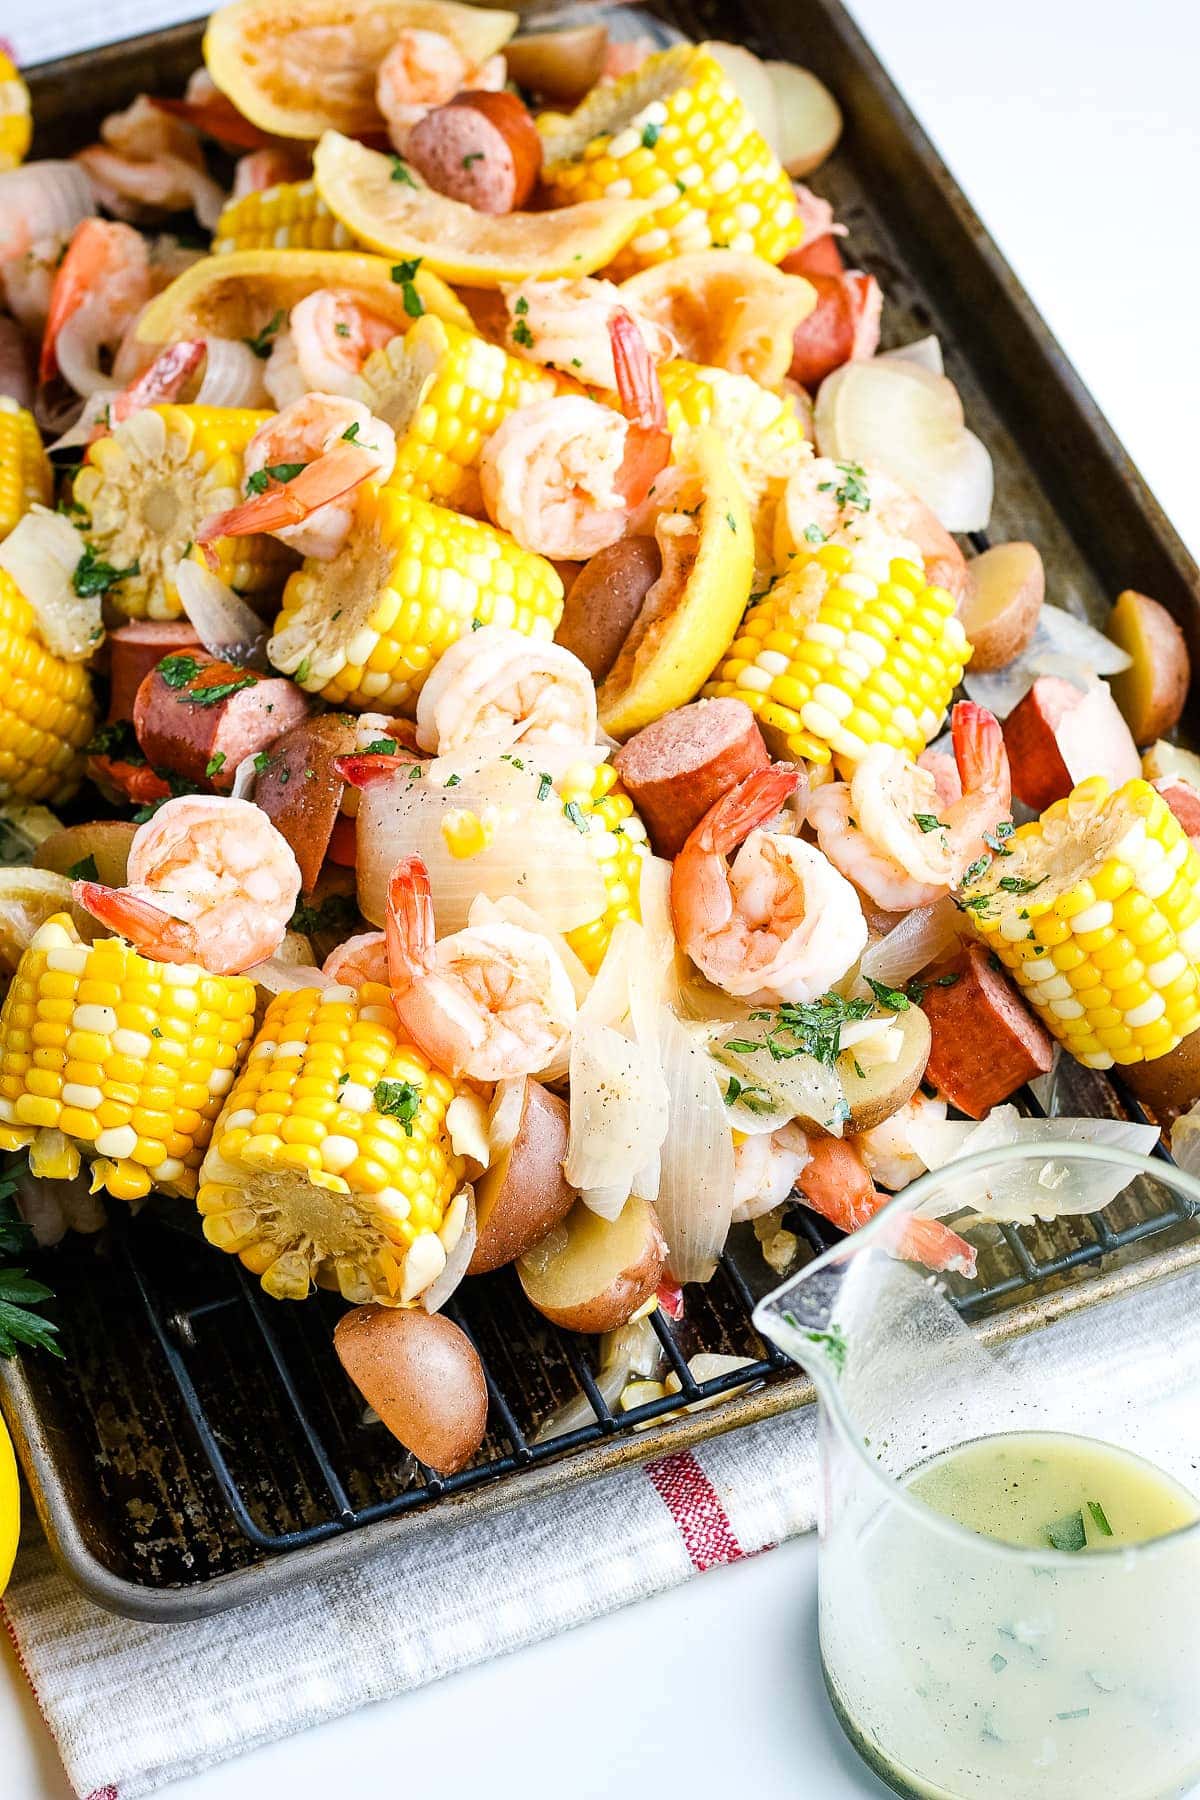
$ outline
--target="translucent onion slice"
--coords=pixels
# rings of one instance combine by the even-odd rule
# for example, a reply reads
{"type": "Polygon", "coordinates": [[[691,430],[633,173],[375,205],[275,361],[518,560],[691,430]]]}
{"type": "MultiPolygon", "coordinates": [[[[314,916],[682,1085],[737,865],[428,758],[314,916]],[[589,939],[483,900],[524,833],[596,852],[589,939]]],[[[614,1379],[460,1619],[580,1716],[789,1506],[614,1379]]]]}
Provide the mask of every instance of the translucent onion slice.
{"type": "Polygon", "coordinates": [[[1042,607],[1033,636],[1016,658],[1002,669],[990,673],[972,674],[969,667],[963,682],[969,697],[1002,719],[1009,715],[1040,675],[1057,674],[1085,690],[1093,676],[1110,676],[1131,667],[1132,657],[1096,628],[1055,605],[1046,604],[1042,607]]]}
{"type": "Polygon", "coordinates": [[[805,1054],[776,1060],[765,1045],[751,1049],[732,1048],[730,1044],[749,1045],[763,1035],[762,1025],[722,1025],[712,1046],[714,1055],[737,1075],[744,1087],[752,1087],[766,1103],[802,1122],[814,1125],[833,1136],[841,1137],[847,1109],[842,1085],[835,1069],[805,1054]]]}
{"type": "Polygon", "coordinates": [[[317,967],[288,961],[278,954],[247,969],[245,974],[258,985],[272,995],[314,988],[337,992],[348,1001],[356,997],[356,989],[335,982],[317,967]]]}
{"type": "Polygon", "coordinates": [[[656,1209],[669,1249],[667,1269],[679,1283],[708,1281],[726,1240],[734,1208],[732,1132],[726,1106],[710,1059],[665,1006],[660,1012],[658,1031],[662,1070],[667,1089],[669,1122],[661,1153],[661,1170],[656,1209]]]}
{"type": "Polygon", "coordinates": [[[95,214],[96,206],[92,186],[82,166],[72,161],[40,160],[0,173],[0,262],[26,254],[32,242],[66,241],[81,221],[95,214]]]}
{"type": "Polygon", "coordinates": [[[931,905],[918,908],[905,915],[891,931],[870,945],[863,955],[858,968],[865,987],[867,977],[898,989],[932,962],[957,936],[958,911],[948,896],[931,905]]]}
{"type": "Polygon", "coordinates": [[[184,612],[194,627],[204,648],[212,655],[240,664],[265,670],[268,666],[266,656],[267,627],[247,604],[203,564],[185,559],[176,570],[176,586],[184,612]]]}
{"type": "MultiPolygon", "coordinates": [[[[596,1377],[596,1387],[610,1410],[615,1409],[624,1389],[632,1378],[654,1379],[665,1360],[662,1348],[648,1318],[641,1318],[600,1339],[600,1365],[596,1377]]],[[[586,1394],[579,1394],[549,1415],[541,1424],[533,1441],[541,1443],[595,1423],[596,1415],[586,1394]]]]}
{"type": "Polygon", "coordinates": [[[197,405],[256,408],[271,405],[263,380],[264,362],[247,344],[233,340],[209,336],[205,341],[206,353],[203,377],[195,399],[197,405]]]}
{"type": "Polygon", "coordinates": [[[658,1152],[667,1133],[670,1097],[657,1057],[610,1026],[582,1017],[575,1022],[570,1059],[570,1124],[564,1174],[594,1210],[611,1219],[619,1214],[651,1152],[658,1152]]]}
{"type": "Polygon", "coordinates": [[[931,334],[923,338],[878,354],[878,360],[910,362],[936,375],[944,375],[944,361],[940,341],[936,335],[931,334]]]}
{"type": "Polygon", "coordinates": [[[68,661],[84,661],[93,654],[103,637],[100,595],[79,595],[71,583],[84,549],[83,539],[66,517],[35,504],[0,545],[0,568],[6,570],[32,608],[39,636],[50,651],[68,661]]]}
{"type": "Polygon", "coordinates": [[[91,443],[98,427],[105,424],[110,404],[119,396],[120,389],[107,387],[98,390],[86,399],[77,417],[67,428],[50,443],[49,450],[53,453],[63,450],[84,448],[91,443]]]}
{"type": "Polygon", "coordinates": [[[459,1235],[447,1253],[446,1261],[440,1273],[420,1296],[420,1305],[428,1313],[437,1313],[458,1288],[466,1274],[476,1244],[477,1224],[473,1189],[468,1185],[451,1201],[441,1233],[449,1235],[457,1223],[456,1213],[462,1203],[466,1206],[459,1235]]]}
{"type": "Polygon", "coordinates": [[[991,457],[978,438],[965,428],[961,400],[952,382],[910,360],[883,357],[850,362],[834,372],[821,385],[815,409],[815,427],[820,453],[837,461],[860,463],[882,469],[928,504],[948,531],[985,530],[991,515],[994,481],[991,457]]]}
{"type": "MultiPolygon", "coordinates": [[[[1016,1142],[1027,1143],[1077,1141],[1148,1155],[1158,1140],[1157,1127],[1121,1120],[1098,1118],[1022,1118],[1013,1105],[997,1106],[983,1122],[940,1120],[918,1114],[907,1128],[912,1147],[930,1169],[938,1169],[962,1157],[1016,1142]]],[[[979,1176],[955,1198],[985,1218],[1012,1223],[1100,1212],[1136,1178],[1131,1172],[1090,1163],[1073,1166],[1052,1157],[1042,1164],[1032,1163],[997,1169],[989,1176],[979,1176]]]]}

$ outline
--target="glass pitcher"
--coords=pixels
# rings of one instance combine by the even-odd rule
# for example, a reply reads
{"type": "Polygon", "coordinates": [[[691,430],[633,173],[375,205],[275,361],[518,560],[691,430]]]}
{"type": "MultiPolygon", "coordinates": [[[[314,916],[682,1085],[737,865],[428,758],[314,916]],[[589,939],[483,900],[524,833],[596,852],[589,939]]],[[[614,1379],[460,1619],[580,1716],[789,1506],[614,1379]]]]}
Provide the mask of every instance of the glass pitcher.
{"type": "Polygon", "coordinates": [[[1200,1780],[1200,1330],[1191,1355],[1187,1322],[1200,1316],[1200,1269],[1021,1337],[993,1323],[980,1334],[962,1321],[942,1280],[901,1258],[914,1213],[945,1217],[968,1205],[985,1212],[989,1194],[1026,1205],[1030,1197],[1107,1204],[1134,1181],[1155,1209],[1187,1215],[1200,1208],[1200,1184],[1164,1162],[1081,1143],[1042,1143],[985,1152],[924,1176],[850,1240],[831,1249],[759,1305],[755,1323],[811,1374],[820,1398],[819,1631],[825,1682],[842,1725],[864,1759],[896,1792],[944,1800],[1163,1800],[1200,1780]],[[1151,1541],[1080,1555],[1068,1549],[1022,1549],[967,1529],[908,1492],[904,1479],[942,1453],[994,1434],[1014,1432],[1088,1436],[1140,1457],[1187,1490],[1190,1524],[1151,1541]]]}

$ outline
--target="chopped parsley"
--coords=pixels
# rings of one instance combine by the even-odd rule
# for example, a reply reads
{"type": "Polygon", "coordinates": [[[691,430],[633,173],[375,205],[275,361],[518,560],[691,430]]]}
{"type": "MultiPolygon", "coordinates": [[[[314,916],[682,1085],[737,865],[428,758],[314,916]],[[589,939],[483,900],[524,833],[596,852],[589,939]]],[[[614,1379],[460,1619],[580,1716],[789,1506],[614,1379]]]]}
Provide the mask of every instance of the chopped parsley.
{"type": "Polygon", "coordinates": [[[261,750],[253,757],[253,768],[258,775],[264,773],[271,764],[273,759],[267,750],[261,750]]]}
{"type": "Polygon", "coordinates": [[[295,479],[310,464],[302,462],[269,465],[250,474],[246,481],[246,492],[255,496],[264,494],[271,482],[285,484],[295,479]]]}
{"type": "Polygon", "coordinates": [[[1099,1534],[1110,1538],[1114,1533],[1100,1502],[1089,1500],[1086,1505],[1099,1534]]]}
{"type": "Polygon", "coordinates": [[[343,937],[360,929],[358,909],[354,897],[348,894],[335,892],[319,903],[298,905],[289,923],[290,930],[309,936],[322,932],[336,933],[343,937]]]}
{"type": "Polygon", "coordinates": [[[965,871],[962,878],[963,885],[968,886],[984,874],[990,865],[990,859],[985,855],[972,862],[965,871]]]}
{"type": "Polygon", "coordinates": [[[563,810],[566,817],[575,827],[577,831],[587,834],[591,828],[578,803],[573,800],[565,804],[563,810]]]}
{"type": "Polygon", "coordinates": [[[828,541],[827,535],[817,523],[812,523],[804,528],[803,536],[808,543],[818,545],[828,541]]]}
{"type": "Polygon", "coordinates": [[[391,160],[393,165],[390,178],[394,182],[399,182],[414,188],[418,186],[406,164],[403,158],[397,155],[392,155],[391,160]]]}
{"type": "Polygon", "coordinates": [[[771,1096],[766,1089],[760,1086],[742,1083],[736,1075],[730,1074],[723,1097],[726,1104],[731,1105],[739,1101],[753,1113],[766,1113],[772,1110],[771,1096]]]}
{"type": "Polygon", "coordinates": [[[334,334],[342,338],[348,338],[350,335],[350,328],[348,324],[342,321],[336,321],[334,327],[334,334]]]}
{"type": "Polygon", "coordinates": [[[405,312],[409,317],[418,318],[424,314],[424,305],[415,285],[416,276],[422,264],[423,258],[413,258],[398,262],[391,267],[391,280],[402,287],[402,299],[405,312]]]}
{"type": "Polygon", "coordinates": [[[106,594],[111,587],[140,573],[140,565],[137,559],[125,569],[119,569],[99,558],[90,544],[86,544],[72,576],[72,585],[77,595],[87,597],[106,594]]]}
{"type": "Polygon", "coordinates": [[[998,824],[994,834],[983,833],[983,841],[996,855],[1007,856],[1012,854],[1011,849],[1005,847],[1005,840],[1011,837],[1015,828],[1010,821],[1003,821],[998,824]]]}
{"type": "Polygon", "coordinates": [[[654,148],[660,136],[660,126],[652,122],[647,122],[642,129],[641,143],[644,148],[654,148]]]}
{"type": "Polygon", "coordinates": [[[481,152],[466,153],[462,159],[462,166],[464,170],[469,170],[476,161],[484,160],[485,153],[481,152]]]}
{"type": "Polygon", "coordinates": [[[1075,1553],[1082,1551],[1086,1546],[1086,1533],[1081,1509],[1050,1523],[1045,1527],[1047,1538],[1052,1547],[1062,1552],[1075,1553]]]}
{"type": "Polygon", "coordinates": [[[484,620],[473,616],[470,623],[470,629],[474,632],[484,628],[484,620]]]}
{"type": "Polygon", "coordinates": [[[390,738],[384,737],[374,740],[366,746],[364,754],[394,755],[398,753],[399,746],[390,738]]]}
{"type": "Polygon", "coordinates": [[[552,791],[553,783],[551,775],[543,771],[540,775],[537,797],[538,801],[544,801],[552,791]]]}
{"type": "Polygon", "coordinates": [[[1017,895],[1023,895],[1033,892],[1042,885],[1048,877],[1043,877],[1037,881],[1033,881],[1013,876],[1001,876],[998,885],[1003,891],[1017,895]]]}
{"type": "Polygon", "coordinates": [[[181,653],[163,658],[157,666],[159,674],[168,687],[174,690],[182,689],[200,673],[203,666],[193,655],[181,653]]]}
{"type": "Polygon", "coordinates": [[[94,855],[89,854],[69,867],[67,871],[67,877],[72,880],[99,882],[99,872],[94,855]]]}
{"type": "Polygon", "coordinates": [[[525,318],[517,318],[513,324],[511,334],[513,342],[520,347],[529,349],[535,345],[535,338],[525,318]]]}
{"type": "Polygon", "coordinates": [[[925,813],[918,813],[913,815],[913,819],[923,834],[927,834],[937,830],[944,829],[942,822],[937,815],[925,813]]]}
{"type": "Polygon", "coordinates": [[[268,359],[274,346],[274,341],[283,323],[285,315],[283,310],[279,310],[257,334],[241,339],[259,359],[268,359]]]}
{"type": "Polygon", "coordinates": [[[735,518],[730,512],[725,515],[726,522],[731,532],[736,534],[737,530],[737,524],[735,518]]]}
{"type": "Polygon", "coordinates": [[[180,654],[162,659],[157,668],[168,687],[180,693],[181,700],[189,704],[205,707],[215,706],[235,693],[257,684],[258,676],[250,671],[242,671],[231,679],[212,682],[200,687],[190,687],[191,683],[204,672],[205,666],[189,654],[180,654]]]}
{"type": "Polygon", "coordinates": [[[306,655],[295,670],[294,679],[297,685],[302,685],[311,675],[311,659],[306,655]]]}
{"type": "Polygon", "coordinates": [[[751,1020],[775,1021],[761,1040],[727,1039],[725,1048],[738,1054],[747,1054],[766,1048],[774,1061],[786,1060],[801,1055],[810,1055],[825,1066],[832,1066],[841,1050],[841,1030],[846,1023],[869,1017],[873,1003],[864,999],[846,999],[832,992],[812,1003],[784,1003],[774,1012],[767,1010],[751,1013],[751,1020]]]}
{"type": "Polygon", "coordinates": [[[375,1084],[373,1091],[373,1102],[377,1111],[386,1116],[396,1118],[402,1126],[407,1136],[412,1137],[412,1123],[419,1109],[421,1098],[421,1088],[419,1084],[395,1080],[381,1080],[375,1084]]]}
{"type": "Polygon", "coordinates": [[[205,772],[206,776],[210,778],[220,773],[227,759],[225,752],[216,752],[208,761],[205,772]]]}
{"type": "Polygon", "coordinates": [[[360,430],[360,421],[354,420],[341,435],[343,441],[355,442],[358,438],[360,430]]]}
{"type": "Polygon", "coordinates": [[[124,762],[139,766],[143,765],[146,759],[138,744],[132,723],[125,720],[118,720],[100,727],[85,747],[85,755],[107,757],[116,762],[124,762]]]}
{"type": "Polygon", "coordinates": [[[991,1658],[991,1666],[993,1673],[999,1674],[1008,1666],[1006,1658],[1001,1654],[997,1652],[991,1658]]]}
{"type": "Polygon", "coordinates": [[[450,775],[444,783],[444,787],[453,787],[461,784],[461,777],[456,773],[450,775]]]}
{"type": "Polygon", "coordinates": [[[888,987],[885,983],[866,977],[867,983],[879,1004],[895,1012],[908,1010],[910,1001],[904,992],[888,987]]]}
{"type": "Polygon", "coordinates": [[[915,978],[908,983],[906,993],[911,1004],[920,1006],[926,992],[932,987],[950,988],[961,979],[961,972],[951,972],[929,980],[923,981],[915,978]]]}
{"type": "Polygon", "coordinates": [[[56,1341],[58,1326],[30,1309],[53,1297],[52,1290],[30,1277],[24,1267],[0,1268],[0,1355],[7,1357],[14,1355],[21,1344],[46,1350],[60,1359],[64,1359],[64,1352],[56,1341]]]}

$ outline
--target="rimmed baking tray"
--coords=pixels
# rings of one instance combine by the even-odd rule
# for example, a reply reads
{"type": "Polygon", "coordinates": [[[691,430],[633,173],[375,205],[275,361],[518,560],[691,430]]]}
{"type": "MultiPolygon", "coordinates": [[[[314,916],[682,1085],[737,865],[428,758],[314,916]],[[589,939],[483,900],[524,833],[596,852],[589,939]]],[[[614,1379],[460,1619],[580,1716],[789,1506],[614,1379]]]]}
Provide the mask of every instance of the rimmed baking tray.
{"type": "MultiPolygon", "coordinates": [[[[161,1201],[132,1218],[121,1209],[99,1244],[73,1241],[44,1261],[58,1298],[66,1362],[32,1356],[0,1365],[0,1395],[46,1534],[71,1577],[104,1607],[162,1623],[217,1611],[440,1525],[482,1516],[811,1401],[809,1383],[753,1332],[751,1304],[774,1283],[750,1227],[737,1227],[714,1283],[689,1293],[684,1324],[655,1323],[687,1403],[711,1403],[669,1420],[676,1399],[614,1417],[597,1389],[594,1345],[553,1330],[522,1302],[509,1271],[468,1285],[452,1308],[483,1354],[492,1402],[488,1437],[473,1467],[446,1481],[420,1468],[362,1410],[329,1347],[339,1303],[323,1295],[300,1307],[270,1304],[234,1261],[205,1247],[188,1206],[161,1201]],[[685,1361],[699,1350],[750,1358],[749,1366],[696,1384],[685,1361]],[[587,1401],[578,1427],[543,1444],[537,1431],[556,1406],[581,1393],[587,1401]]],[[[847,119],[842,145],[812,181],[848,227],[850,260],[880,276],[887,298],[884,336],[893,344],[936,331],[974,427],[991,449],[998,476],[992,535],[1038,542],[1054,601],[1097,618],[1119,588],[1136,583],[1168,605],[1200,658],[1200,573],[924,134],[837,0],[683,0],[654,10],[688,36],[729,38],[812,67],[836,93],[847,119]]],[[[1024,1331],[1200,1260],[1200,1226],[1181,1209],[1164,1213],[1135,1184],[1102,1216],[998,1232],[959,1303],[987,1336],[1024,1331]]],[[[198,24],[76,56],[32,71],[38,154],[66,154],[90,140],[101,117],[141,91],[177,91],[200,58],[198,24]]],[[[1105,1078],[1079,1071],[1071,1110],[1115,1117],[1137,1112],[1105,1078]]],[[[825,1246],[826,1229],[798,1209],[793,1223],[808,1257],[825,1246]]]]}

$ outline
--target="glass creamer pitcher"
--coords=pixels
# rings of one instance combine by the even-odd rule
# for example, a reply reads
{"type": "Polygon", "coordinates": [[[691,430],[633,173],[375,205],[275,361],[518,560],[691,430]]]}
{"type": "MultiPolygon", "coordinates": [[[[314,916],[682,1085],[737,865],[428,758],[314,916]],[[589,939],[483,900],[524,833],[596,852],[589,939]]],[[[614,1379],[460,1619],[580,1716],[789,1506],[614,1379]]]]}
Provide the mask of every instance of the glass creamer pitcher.
{"type": "Polygon", "coordinates": [[[969,1204],[986,1212],[988,1195],[1112,1199],[1132,1182],[1152,1210],[1188,1214],[1200,1208],[1200,1184],[1163,1162],[1080,1143],[1014,1145],[965,1159],[920,1179],[854,1238],[830,1250],[759,1305],[755,1323],[810,1372],[819,1393],[821,1452],[819,1626],[825,1680],[840,1721],[865,1760],[899,1793],[948,1800],[1162,1800],[1200,1782],[1200,1271],[1190,1271],[1024,1336],[992,1323],[978,1333],[962,1321],[942,1281],[894,1254],[915,1211],[944,1217],[969,1204]],[[1107,1517],[1120,1511],[1083,1455],[1079,1494],[1067,1519],[1049,1517],[1036,1549],[984,1535],[925,1503],[908,1483],[927,1489],[947,1457],[996,1456],[995,1434],[1018,1434],[1031,1506],[1074,1442],[1099,1439],[1128,1478],[1149,1477],[1178,1529],[1127,1545],[1107,1517]]]}

